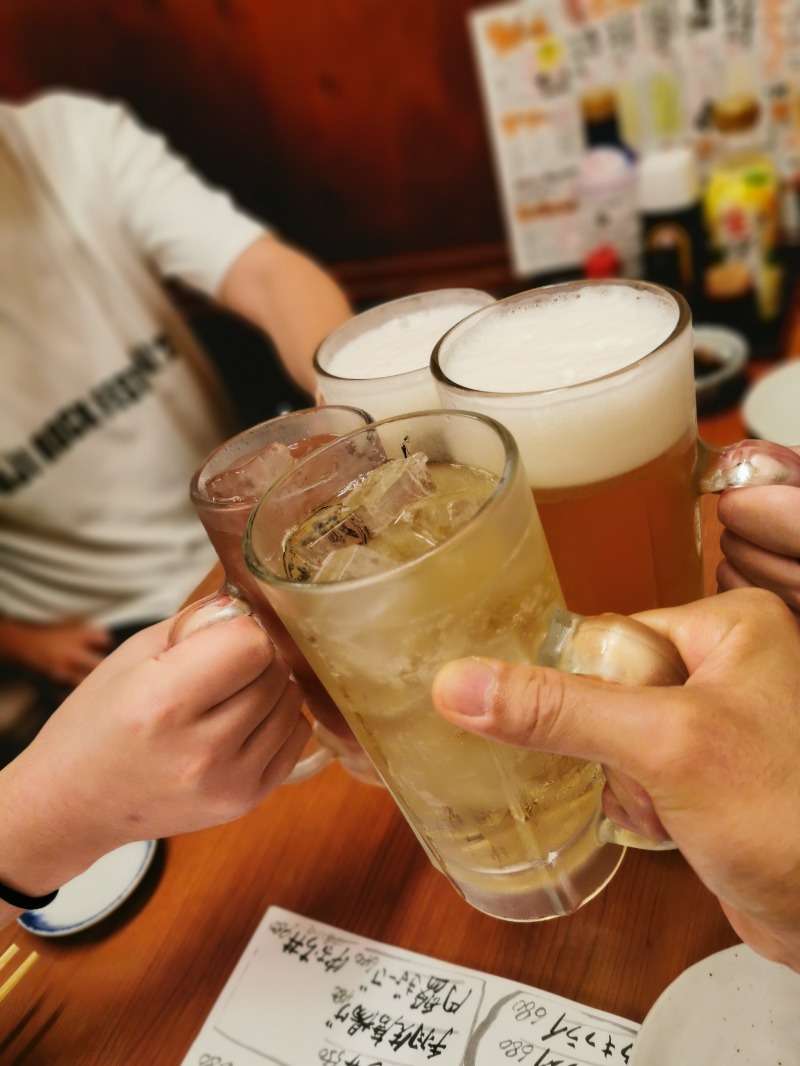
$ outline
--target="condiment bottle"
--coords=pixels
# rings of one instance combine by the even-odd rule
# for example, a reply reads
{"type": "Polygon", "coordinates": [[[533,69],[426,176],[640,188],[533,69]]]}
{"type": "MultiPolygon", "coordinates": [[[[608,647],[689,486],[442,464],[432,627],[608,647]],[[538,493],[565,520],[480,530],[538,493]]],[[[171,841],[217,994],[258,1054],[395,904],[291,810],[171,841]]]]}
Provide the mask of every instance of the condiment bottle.
{"type": "Polygon", "coordinates": [[[614,89],[610,87],[601,87],[584,93],[580,102],[586,148],[591,149],[601,147],[617,147],[632,159],[636,158],[635,153],[622,137],[618,113],[617,97],[614,89]]]}
{"type": "Polygon", "coordinates": [[[641,269],[641,241],[639,219],[636,203],[636,160],[632,152],[621,140],[617,115],[616,97],[613,91],[600,89],[584,96],[581,101],[586,146],[581,164],[579,185],[584,271],[590,276],[598,276],[598,264],[608,258],[609,252],[613,251],[617,261],[614,272],[629,277],[639,276],[641,269]]]}
{"type": "Polygon", "coordinates": [[[638,167],[638,203],[641,216],[644,276],[647,280],[668,286],[682,293],[693,306],[697,303],[704,266],[706,241],[702,213],[700,184],[695,154],[690,146],[676,146],[647,152],[640,157],[638,167]]]}
{"type": "Polygon", "coordinates": [[[751,96],[731,96],[714,104],[713,120],[718,142],[716,157],[709,172],[703,206],[704,218],[709,240],[710,262],[705,275],[705,292],[709,315],[717,308],[721,320],[727,320],[747,332],[756,345],[764,339],[779,318],[783,296],[783,271],[779,261],[780,181],[776,166],[763,150],[758,100],[751,96]]]}

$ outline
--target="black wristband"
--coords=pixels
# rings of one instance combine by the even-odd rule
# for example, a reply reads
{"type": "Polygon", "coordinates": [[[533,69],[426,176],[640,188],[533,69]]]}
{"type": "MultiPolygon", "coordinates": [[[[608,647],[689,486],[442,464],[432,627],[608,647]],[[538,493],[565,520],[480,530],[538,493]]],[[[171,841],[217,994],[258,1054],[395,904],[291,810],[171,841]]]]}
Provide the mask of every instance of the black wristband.
{"type": "Polygon", "coordinates": [[[22,908],[24,910],[37,910],[42,908],[53,902],[58,893],[57,889],[43,896],[37,897],[28,896],[13,889],[0,882],[0,899],[16,907],[22,908]]]}

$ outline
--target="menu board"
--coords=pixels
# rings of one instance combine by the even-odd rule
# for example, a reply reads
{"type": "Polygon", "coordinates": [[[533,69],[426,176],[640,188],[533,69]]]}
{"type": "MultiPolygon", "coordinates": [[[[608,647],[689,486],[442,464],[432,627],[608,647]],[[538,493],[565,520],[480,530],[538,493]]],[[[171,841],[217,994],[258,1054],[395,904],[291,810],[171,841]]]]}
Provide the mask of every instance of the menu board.
{"type": "Polygon", "coordinates": [[[800,75],[800,0],[517,0],[471,9],[467,16],[513,268],[521,277],[572,270],[583,261],[580,202],[580,174],[585,145],[580,99],[597,90],[613,88],[623,141],[637,154],[686,142],[696,151],[701,174],[707,171],[718,148],[711,115],[716,99],[743,94],[759,100],[763,136],[786,185],[783,225],[787,239],[800,242],[800,75]]]}
{"type": "Polygon", "coordinates": [[[582,258],[578,187],[584,143],[567,29],[560,0],[532,0],[528,2],[495,5],[471,12],[469,22],[476,57],[488,127],[514,269],[521,275],[543,273],[574,267],[582,258]]]}
{"type": "Polygon", "coordinates": [[[182,1066],[313,1066],[421,1066],[434,1061],[441,1066],[625,1066],[629,1061],[639,1027],[634,1023],[540,990],[360,937],[273,906],[267,911],[186,1056],[182,1066]]]}

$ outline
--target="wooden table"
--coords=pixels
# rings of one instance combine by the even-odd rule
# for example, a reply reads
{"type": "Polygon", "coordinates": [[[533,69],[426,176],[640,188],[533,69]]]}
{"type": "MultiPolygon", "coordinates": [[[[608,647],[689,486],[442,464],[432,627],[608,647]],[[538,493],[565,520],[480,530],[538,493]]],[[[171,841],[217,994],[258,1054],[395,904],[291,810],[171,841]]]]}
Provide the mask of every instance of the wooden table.
{"type": "MultiPolygon", "coordinates": [[[[180,1063],[266,908],[273,904],[367,937],[551,991],[640,1022],[663,989],[691,964],[738,941],[715,902],[678,853],[629,852],[612,884],[574,916],[535,924],[511,924],[488,918],[469,907],[429,863],[388,793],[355,781],[334,764],[309,782],[281,787],[256,810],[233,824],[165,841],[143,885],[119,911],[93,930],[60,940],[39,939],[16,925],[0,932],[0,952],[12,941],[41,955],[39,963],[0,1008],[0,1062],[34,1066],[157,1066],[180,1063]]],[[[729,443],[744,435],[737,411],[702,422],[701,433],[712,443],[729,443]]]]}
{"type": "Polygon", "coordinates": [[[231,825],[165,841],[143,885],[121,909],[94,929],[60,940],[39,939],[16,925],[0,933],[0,951],[11,941],[40,953],[40,961],[0,1008],[0,1062],[34,1066],[157,1066],[180,1063],[264,911],[272,904],[364,936],[542,988],[639,1021],[665,987],[690,964],[737,941],[715,902],[677,853],[628,853],[612,884],[572,917],[534,924],[509,924],[486,917],[469,907],[431,866],[388,793],[352,780],[335,764],[310,781],[280,788],[255,811],[231,825]]]}

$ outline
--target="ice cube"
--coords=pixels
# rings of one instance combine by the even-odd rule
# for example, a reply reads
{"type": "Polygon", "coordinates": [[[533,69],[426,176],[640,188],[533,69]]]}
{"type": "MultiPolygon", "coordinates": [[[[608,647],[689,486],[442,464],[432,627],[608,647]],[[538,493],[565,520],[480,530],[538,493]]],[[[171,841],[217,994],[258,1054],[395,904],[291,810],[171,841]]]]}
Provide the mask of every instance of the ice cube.
{"type": "Polygon", "coordinates": [[[439,495],[423,499],[415,503],[404,512],[402,521],[407,524],[417,537],[427,542],[431,547],[435,547],[476,515],[485,501],[485,497],[469,493],[455,493],[447,496],[439,495]]]}
{"type": "MultiPolygon", "coordinates": [[[[435,485],[428,474],[426,457],[419,453],[404,459],[388,460],[359,477],[332,503],[326,504],[292,529],[284,539],[284,568],[290,579],[298,581],[321,580],[316,575],[330,553],[355,545],[364,545],[398,520],[406,508],[435,492],[435,485]]],[[[394,555],[390,548],[385,554],[394,555]]],[[[330,563],[331,568],[339,564],[330,563]]]]}
{"type": "Polygon", "coordinates": [[[265,448],[255,453],[239,467],[227,469],[208,479],[205,486],[206,496],[214,502],[241,502],[252,499],[254,503],[270,488],[272,484],[290,468],[294,461],[288,447],[280,442],[273,442],[265,448]]]}
{"type": "Polygon", "coordinates": [[[421,453],[416,453],[408,458],[389,460],[367,473],[346,497],[350,510],[357,514],[372,536],[377,535],[401,516],[407,508],[419,500],[431,496],[436,487],[427,470],[427,457],[421,453]]]}
{"type": "Polygon", "coordinates": [[[330,552],[312,578],[313,582],[332,582],[367,577],[386,572],[396,565],[393,560],[366,545],[353,544],[330,552]]]}
{"type": "Polygon", "coordinates": [[[313,581],[317,573],[331,553],[355,544],[365,545],[370,537],[369,529],[351,512],[347,499],[333,504],[324,505],[288,532],[284,540],[284,565],[287,576],[294,581],[313,581]]]}

